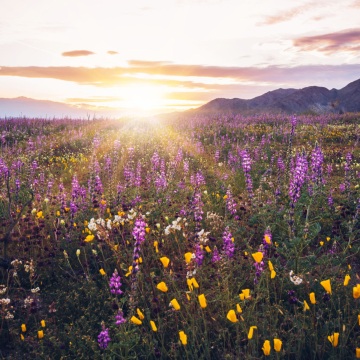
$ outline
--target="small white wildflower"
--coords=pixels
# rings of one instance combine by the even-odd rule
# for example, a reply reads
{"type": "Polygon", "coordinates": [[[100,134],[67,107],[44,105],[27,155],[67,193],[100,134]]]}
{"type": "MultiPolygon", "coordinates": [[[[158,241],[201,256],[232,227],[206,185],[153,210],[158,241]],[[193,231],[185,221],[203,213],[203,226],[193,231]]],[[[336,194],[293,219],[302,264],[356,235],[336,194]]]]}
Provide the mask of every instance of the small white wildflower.
{"type": "Polygon", "coordinates": [[[10,303],[10,299],[8,298],[2,298],[4,299],[0,299],[0,303],[3,305],[8,305],[10,303]]]}
{"type": "Polygon", "coordinates": [[[7,291],[7,287],[4,286],[6,285],[0,285],[0,295],[6,294],[4,293],[7,291]]]}
{"type": "Polygon", "coordinates": [[[92,249],[92,253],[96,256],[97,256],[97,251],[94,249],[92,249]]]}
{"type": "Polygon", "coordinates": [[[107,222],[106,226],[108,230],[111,230],[112,228],[112,223],[110,219],[107,221],[107,222]]]}
{"type": "Polygon", "coordinates": [[[45,203],[48,203],[49,201],[48,197],[47,199],[46,197],[44,200],[45,203]]]}
{"type": "Polygon", "coordinates": [[[5,314],[5,319],[10,320],[8,319],[13,319],[14,317],[15,316],[8,311],[6,315],[5,314]]]}
{"type": "Polygon", "coordinates": [[[289,274],[290,280],[292,282],[296,285],[300,285],[303,281],[304,280],[300,277],[292,274],[294,274],[293,270],[292,269],[289,274]]]}
{"type": "Polygon", "coordinates": [[[40,291],[40,289],[41,288],[37,287],[33,289],[31,289],[32,294],[33,293],[36,293],[40,291]]]}
{"type": "Polygon", "coordinates": [[[32,216],[33,215],[37,213],[37,209],[35,208],[33,208],[31,212],[32,216]]]}
{"type": "Polygon", "coordinates": [[[76,256],[79,257],[80,253],[80,249],[77,249],[76,252],[76,256]]]}

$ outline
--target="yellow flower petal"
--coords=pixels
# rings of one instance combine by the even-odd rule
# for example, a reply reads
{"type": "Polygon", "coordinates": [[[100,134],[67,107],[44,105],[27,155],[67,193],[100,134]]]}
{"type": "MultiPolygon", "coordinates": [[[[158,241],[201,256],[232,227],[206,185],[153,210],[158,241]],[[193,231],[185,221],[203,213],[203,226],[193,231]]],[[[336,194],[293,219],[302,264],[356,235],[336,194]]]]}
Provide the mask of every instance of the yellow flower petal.
{"type": "Polygon", "coordinates": [[[333,335],[328,336],[328,339],[331,343],[333,347],[337,347],[338,345],[339,333],[333,333],[333,335]]]}
{"type": "Polygon", "coordinates": [[[94,235],[87,235],[84,241],[86,242],[90,242],[94,240],[94,235]]]}
{"type": "Polygon", "coordinates": [[[175,298],[171,300],[170,303],[173,308],[178,311],[179,309],[180,311],[180,306],[177,300],[177,298],[176,300],[175,298]]]}
{"type": "Polygon", "coordinates": [[[263,253],[261,252],[255,252],[257,253],[253,253],[252,256],[254,260],[258,263],[260,263],[262,261],[263,257],[263,253]]]}
{"type": "Polygon", "coordinates": [[[156,332],[157,332],[157,327],[154,321],[151,320],[150,323],[150,325],[153,331],[156,332]]]}
{"type": "Polygon", "coordinates": [[[198,298],[201,308],[206,308],[207,306],[207,302],[204,294],[202,294],[198,296],[198,298]]]}
{"type": "Polygon", "coordinates": [[[168,257],[164,256],[165,257],[162,257],[159,259],[164,267],[165,268],[167,268],[170,262],[170,259],[168,257]]]}
{"type": "Polygon", "coordinates": [[[194,287],[195,288],[199,288],[199,284],[197,282],[195,278],[191,278],[191,282],[194,287]]]}
{"type": "Polygon", "coordinates": [[[44,333],[43,330],[39,330],[38,333],[38,338],[41,339],[44,337],[44,333]]]}
{"type": "Polygon", "coordinates": [[[328,280],[321,281],[320,283],[326,291],[327,293],[332,294],[331,284],[330,279],[326,279],[328,280]]]}
{"type": "Polygon", "coordinates": [[[356,358],[360,358],[360,348],[356,348],[356,358]]]}
{"type": "Polygon", "coordinates": [[[344,286],[348,286],[349,282],[351,278],[348,274],[347,274],[344,279],[344,283],[343,284],[344,286]]]}
{"type": "Polygon", "coordinates": [[[179,331],[179,337],[182,344],[183,345],[187,345],[187,335],[183,332],[185,331],[179,331]]]}
{"type": "Polygon", "coordinates": [[[138,315],[141,320],[143,320],[145,318],[144,315],[138,307],[136,310],[138,315]]]}
{"type": "Polygon", "coordinates": [[[21,327],[22,332],[26,332],[27,331],[26,324],[22,324],[21,327]]]}
{"type": "Polygon", "coordinates": [[[102,267],[99,271],[102,276],[106,275],[106,273],[104,269],[102,267]]]}
{"type": "Polygon", "coordinates": [[[232,322],[234,323],[238,321],[237,316],[236,318],[236,314],[234,310],[229,310],[229,311],[227,315],[227,319],[232,322]]]}
{"type": "Polygon", "coordinates": [[[313,292],[312,291],[309,295],[310,301],[312,304],[316,304],[316,302],[315,293],[313,292]]]}
{"type": "Polygon", "coordinates": [[[269,260],[268,262],[269,270],[271,271],[275,270],[274,269],[272,262],[269,260]]]}
{"type": "Polygon", "coordinates": [[[240,304],[236,304],[236,310],[238,313],[242,313],[242,310],[240,304]]]}
{"type": "Polygon", "coordinates": [[[304,312],[308,310],[310,310],[310,308],[306,300],[304,300],[304,310],[303,308],[304,312]]]}
{"type": "Polygon", "coordinates": [[[185,260],[186,263],[189,264],[191,262],[193,253],[189,252],[188,252],[184,254],[185,260]]]}
{"type": "Polygon", "coordinates": [[[358,284],[354,287],[353,288],[353,295],[354,299],[358,299],[360,296],[360,284],[358,284]]]}
{"type": "Polygon", "coordinates": [[[142,321],[135,316],[132,316],[130,319],[131,322],[137,325],[141,325],[142,323],[142,321]]]}
{"type": "Polygon", "coordinates": [[[271,274],[270,275],[271,279],[274,279],[276,276],[276,271],[275,270],[271,270],[271,274]]]}
{"type": "Polygon", "coordinates": [[[276,352],[280,352],[282,347],[282,341],[280,339],[274,338],[274,348],[276,352]]]}
{"type": "Polygon", "coordinates": [[[41,320],[40,323],[42,327],[46,327],[46,325],[45,320],[41,320]]]}
{"type": "Polygon", "coordinates": [[[265,341],[262,348],[264,355],[268,356],[269,354],[270,356],[271,348],[270,342],[269,340],[265,340],[265,341]]]}
{"type": "Polygon", "coordinates": [[[157,289],[163,292],[167,292],[168,290],[168,288],[165,282],[161,282],[157,285],[157,289]]]}
{"type": "Polygon", "coordinates": [[[251,326],[248,333],[248,339],[252,339],[253,337],[253,333],[254,329],[257,329],[257,326],[251,326]]]}

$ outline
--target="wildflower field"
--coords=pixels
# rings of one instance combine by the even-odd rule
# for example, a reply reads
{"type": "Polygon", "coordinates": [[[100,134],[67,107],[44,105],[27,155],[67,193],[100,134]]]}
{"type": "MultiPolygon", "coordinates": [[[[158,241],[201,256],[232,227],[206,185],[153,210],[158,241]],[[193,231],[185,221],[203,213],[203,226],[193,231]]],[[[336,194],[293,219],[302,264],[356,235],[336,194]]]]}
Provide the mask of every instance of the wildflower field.
{"type": "Polygon", "coordinates": [[[7,119],[0,122],[0,357],[7,359],[360,359],[360,114],[308,116],[263,115],[256,117],[227,116],[148,120],[77,120],[7,119]]]}

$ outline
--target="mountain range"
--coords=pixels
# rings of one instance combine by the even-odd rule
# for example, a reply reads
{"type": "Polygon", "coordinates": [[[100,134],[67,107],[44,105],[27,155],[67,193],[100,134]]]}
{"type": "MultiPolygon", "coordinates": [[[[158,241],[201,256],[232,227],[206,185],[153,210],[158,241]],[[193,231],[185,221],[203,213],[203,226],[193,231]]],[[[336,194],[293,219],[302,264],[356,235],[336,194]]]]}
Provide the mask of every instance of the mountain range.
{"type": "Polygon", "coordinates": [[[296,114],[307,113],[311,114],[332,113],[360,112],[360,79],[350,83],[340,90],[334,89],[329,90],[325,87],[311,86],[300,89],[281,89],[283,88],[268,92],[252,99],[241,99],[237,98],[231,99],[219,98],[215,99],[196,109],[189,110],[189,113],[196,114],[215,114],[220,113],[235,114],[240,113],[245,114],[264,113],[262,112],[296,114]]]}
{"type": "MultiPolygon", "coordinates": [[[[312,114],[333,113],[360,112],[360,79],[359,79],[348,84],[340,90],[334,89],[329,90],[325,87],[311,86],[300,89],[288,88],[290,89],[277,89],[251,99],[245,99],[235,98],[231,99],[217,98],[200,107],[183,112],[182,114],[189,115],[241,114],[247,115],[263,113],[312,114]]],[[[29,117],[58,118],[69,117],[73,118],[112,117],[118,117],[121,113],[121,109],[101,108],[95,108],[85,104],[75,106],[63,103],[44,100],[36,100],[24,97],[19,97],[11,99],[5,98],[0,98],[0,118],[11,117],[29,117]]]]}

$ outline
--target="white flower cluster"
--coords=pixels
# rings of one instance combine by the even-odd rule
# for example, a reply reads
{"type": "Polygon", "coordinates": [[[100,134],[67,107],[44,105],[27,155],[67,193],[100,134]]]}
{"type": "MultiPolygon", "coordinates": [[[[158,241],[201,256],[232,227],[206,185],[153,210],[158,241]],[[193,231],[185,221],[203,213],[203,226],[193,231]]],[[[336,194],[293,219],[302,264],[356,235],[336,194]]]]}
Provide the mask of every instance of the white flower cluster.
{"type": "Polygon", "coordinates": [[[36,293],[40,291],[40,289],[41,288],[37,287],[33,289],[31,289],[32,294],[33,293],[36,293]]]}
{"type": "Polygon", "coordinates": [[[200,244],[204,244],[203,245],[207,243],[209,239],[208,238],[208,234],[209,236],[210,232],[205,232],[203,228],[201,231],[197,233],[198,239],[200,244]]]}
{"type": "Polygon", "coordinates": [[[10,299],[8,298],[4,298],[0,299],[0,304],[3,305],[8,305],[10,303],[10,299]]]}
{"type": "Polygon", "coordinates": [[[4,286],[6,285],[0,285],[0,295],[2,295],[6,293],[7,289],[8,288],[4,286]]]}
{"type": "Polygon", "coordinates": [[[292,269],[289,274],[290,280],[292,282],[296,285],[300,285],[303,281],[303,279],[301,277],[294,275],[294,271],[292,269]]]}
{"type": "Polygon", "coordinates": [[[180,231],[182,228],[181,224],[184,224],[182,225],[187,226],[186,218],[184,218],[178,217],[176,220],[172,221],[172,224],[167,226],[164,231],[165,235],[169,235],[170,233],[175,231],[176,230],[180,231]]]}
{"type": "Polygon", "coordinates": [[[28,296],[24,301],[24,308],[26,308],[31,305],[34,301],[34,299],[32,297],[28,296]]]}

